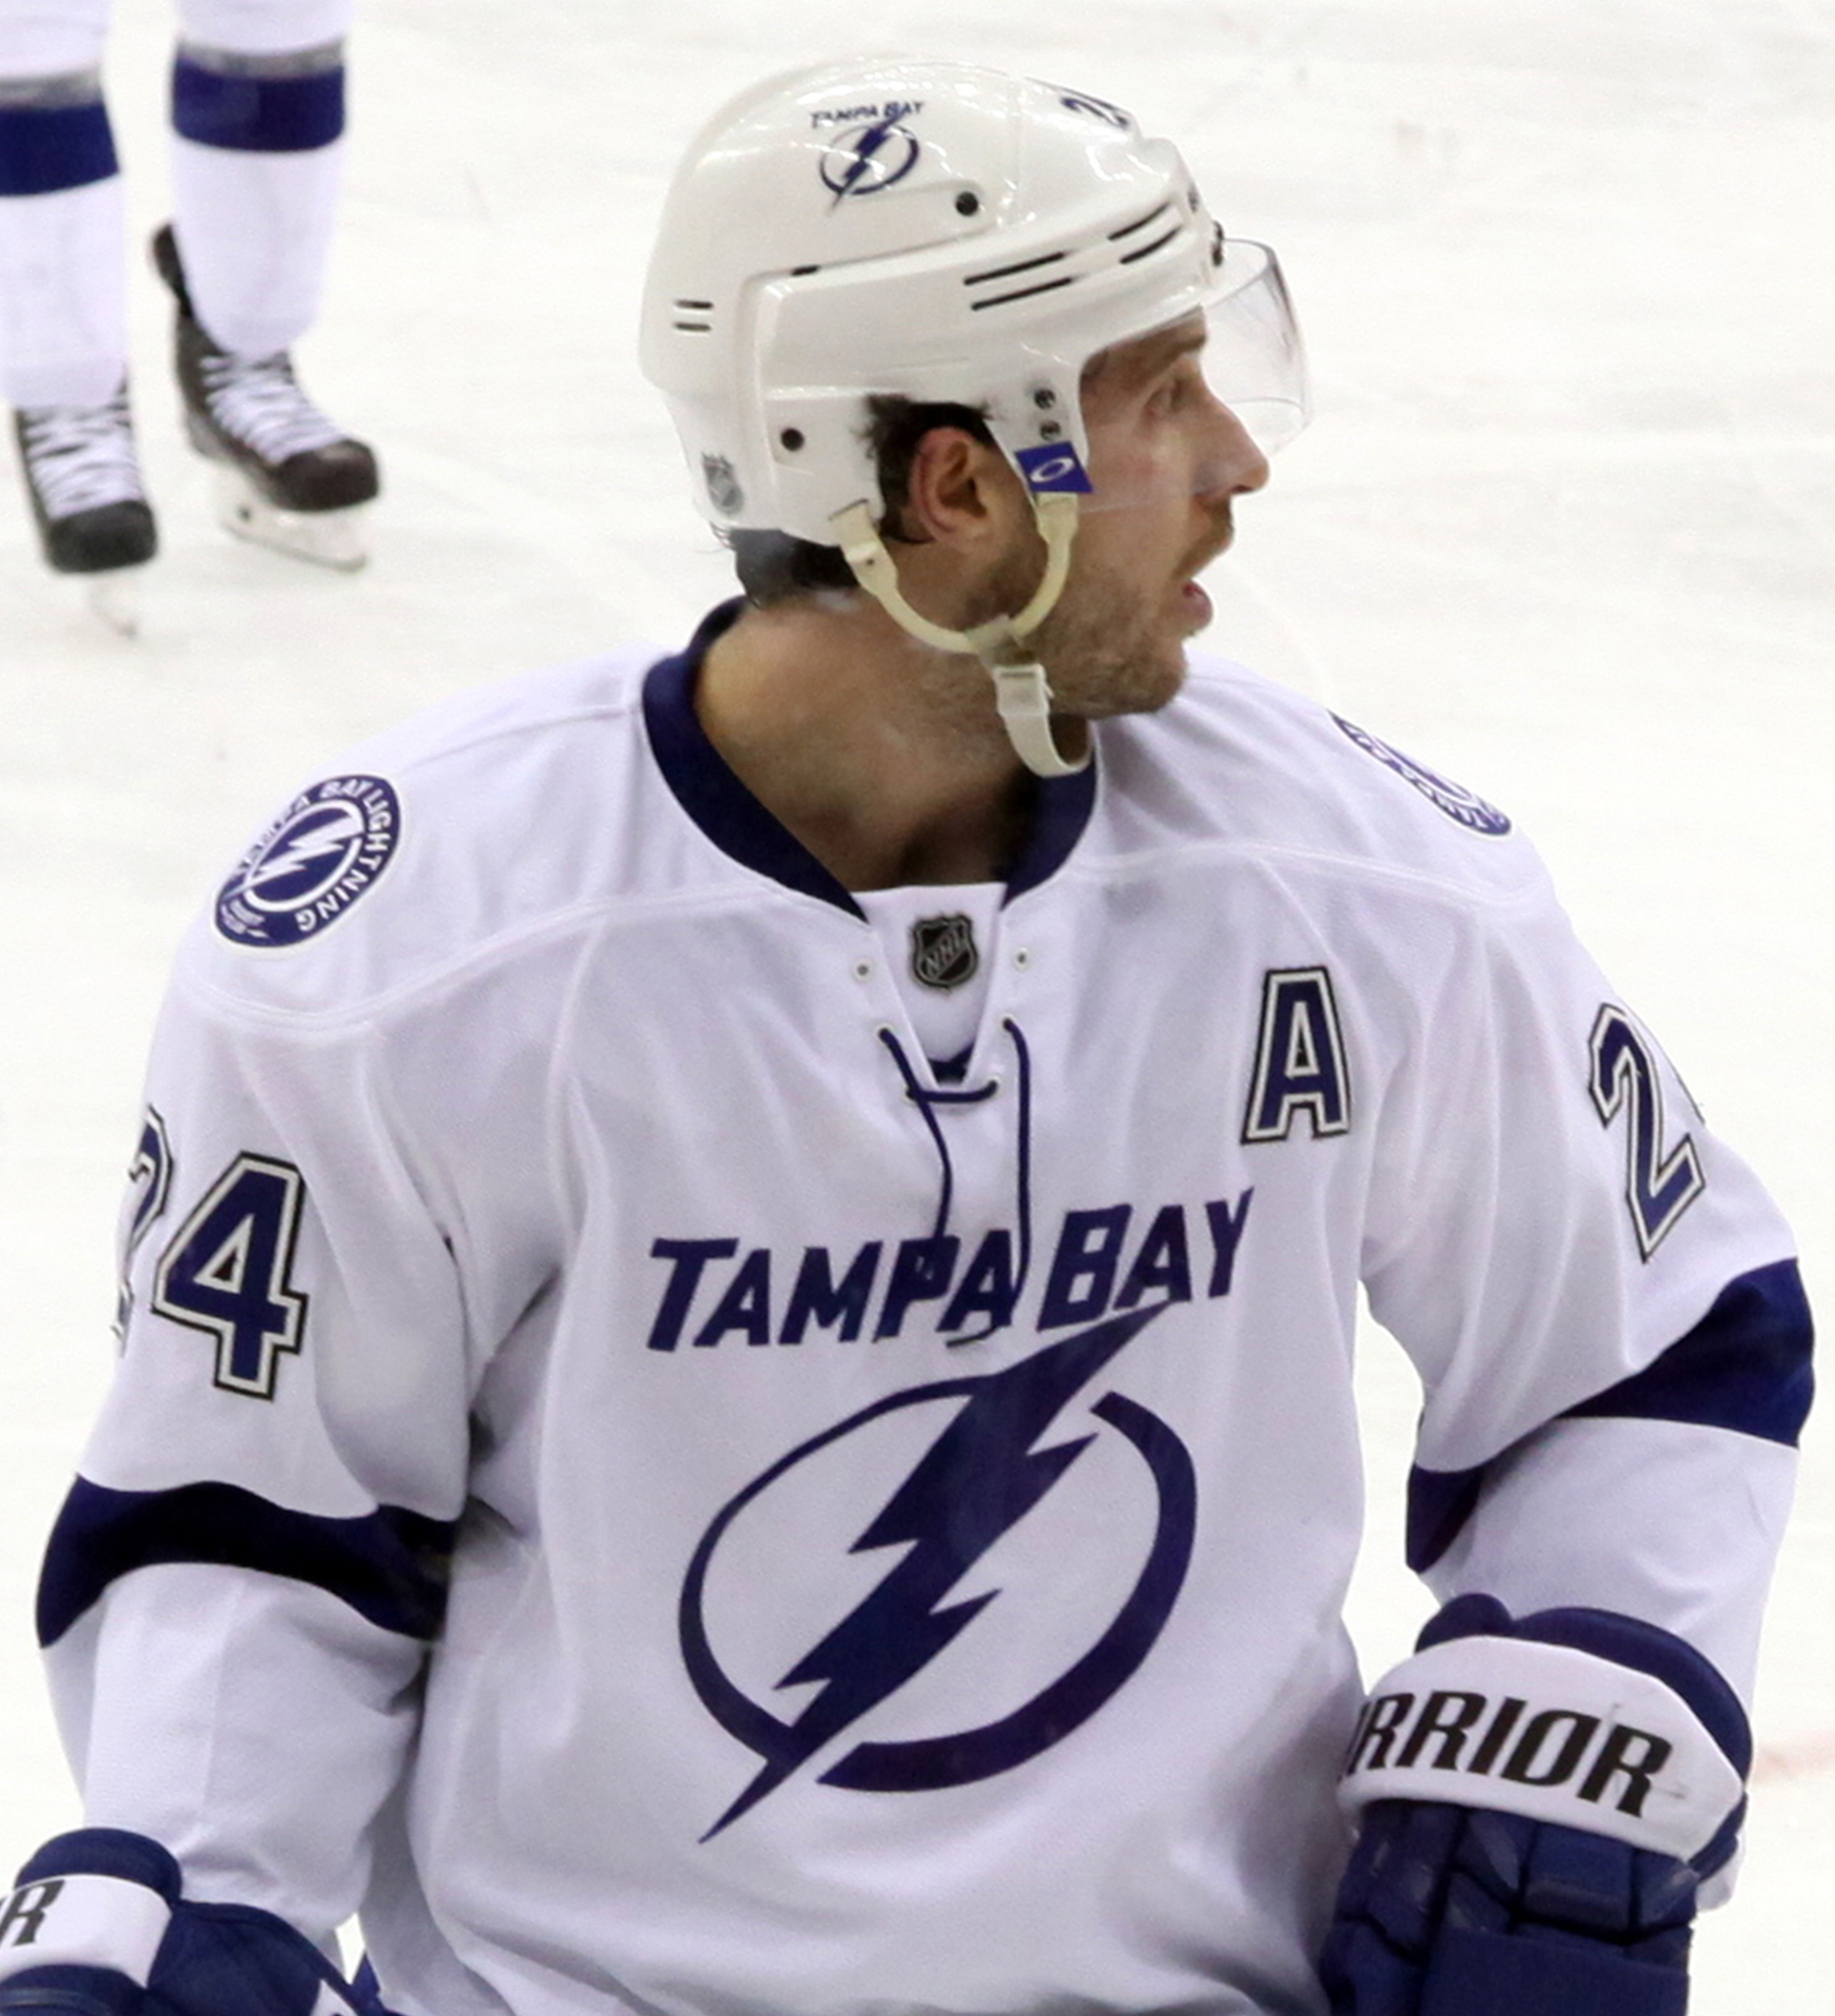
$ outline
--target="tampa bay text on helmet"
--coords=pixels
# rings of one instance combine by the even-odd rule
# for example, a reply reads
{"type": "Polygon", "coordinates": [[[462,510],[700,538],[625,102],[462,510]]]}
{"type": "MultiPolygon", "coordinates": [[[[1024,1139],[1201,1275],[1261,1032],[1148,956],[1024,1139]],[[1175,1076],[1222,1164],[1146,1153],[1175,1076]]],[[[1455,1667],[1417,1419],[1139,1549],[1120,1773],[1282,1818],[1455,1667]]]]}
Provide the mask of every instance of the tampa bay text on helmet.
{"type": "Polygon", "coordinates": [[[1079,513],[1133,501],[1094,482],[1081,391],[1087,369],[1115,345],[1201,317],[1204,378],[1264,454],[1293,437],[1308,417],[1304,354],[1276,257],[1265,244],[1225,236],[1173,144],[1144,136],[1130,113],[1089,94],[956,63],[886,58],[832,63],[768,79],[722,108],[691,143],[666,200],[642,308],[642,367],[669,401],[700,508],[732,547],[742,581],[755,600],[859,585],[910,635],[944,650],[973,652],[993,675],[1000,713],[1020,759],[1043,776],[1078,768],[1056,746],[1045,673],[1026,647],[1061,595],[1079,513]],[[933,623],[906,601],[886,542],[912,452],[928,430],[961,427],[998,448],[1024,482],[1045,547],[1042,574],[1023,606],[960,630],[933,623]]]}

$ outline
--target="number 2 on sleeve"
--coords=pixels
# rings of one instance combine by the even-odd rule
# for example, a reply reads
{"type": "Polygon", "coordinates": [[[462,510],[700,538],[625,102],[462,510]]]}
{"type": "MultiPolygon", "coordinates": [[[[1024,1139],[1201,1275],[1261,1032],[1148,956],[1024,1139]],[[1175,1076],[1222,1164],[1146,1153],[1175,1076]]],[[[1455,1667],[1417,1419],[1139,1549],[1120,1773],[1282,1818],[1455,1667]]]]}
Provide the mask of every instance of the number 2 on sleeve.
{"type": "Polygon", "coordinates": [[[1602,1124],[1609,1127],[1621,1111],[1627,1111],[1628,1202],[1641,1255],[1646,1262],[1706,1186],[1693,1138],[1686,1134],[1672,1152],[1663,1153],[1664,1117],[1661,1086],[1651,1046],[1623,1010],[1607,1003],[1599,1011],[1591,1037],[1591,1093],[1602,1124]]]}
{"type": "Polygon", "coordinates": [[[152,1226],[165,1209],[172,1179],[173,1164],[164,1121],[156,1109],[146,1107],[135,1152],[128,1172],[128,1188],[118,1241],[119,1265],[117,1310],[113,1328],[117,1341],[124,1342],[133,1307],[130,1274],[135,1256],[152,1226]]]}

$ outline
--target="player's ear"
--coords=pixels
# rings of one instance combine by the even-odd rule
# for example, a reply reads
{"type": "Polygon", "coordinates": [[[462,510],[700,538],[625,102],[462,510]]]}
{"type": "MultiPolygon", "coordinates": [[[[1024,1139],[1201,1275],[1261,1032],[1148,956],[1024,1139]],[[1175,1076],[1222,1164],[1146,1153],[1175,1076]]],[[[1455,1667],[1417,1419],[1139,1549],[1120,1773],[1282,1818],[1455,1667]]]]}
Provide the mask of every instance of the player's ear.
{"type": "Polygon", "coordinates": [[[910,466],[901,530],[913,542],[967,549],[1004,545],[1015,526],[1024,524],[1027,515],[1024,486],[1000,451],[960,428],[945,427],[928,430],[915,448],[910,466]]]}

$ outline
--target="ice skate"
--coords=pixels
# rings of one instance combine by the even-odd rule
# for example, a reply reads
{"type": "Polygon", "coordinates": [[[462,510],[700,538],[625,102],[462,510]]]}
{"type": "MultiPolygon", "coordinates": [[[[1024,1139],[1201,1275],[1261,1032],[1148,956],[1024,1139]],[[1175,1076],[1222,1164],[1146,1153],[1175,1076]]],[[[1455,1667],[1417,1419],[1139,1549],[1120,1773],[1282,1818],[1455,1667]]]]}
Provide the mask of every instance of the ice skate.
{"type": "Polygon", "coordinates": [[[361,524],[364,508],[380,490],[376,459],[369,446],[346,435],[316,408],[299,386],[286,352],[253,360],[219,348],[193,315],[172,229],[166,225],[153,238],[153,262],[177,301],[175,361],[189,439],[198,452],[216,464],[216,508],[220,523],[236,536],[322,565],[347,571],[362,567],[368,557],[361,524]]]}
{"type": "Polygon", "coordinates": [[[108,626],[128,635],[138,628],[138,591],[142,570],[157,550],[157,527],[142,484],[125,382],[110,400],[95,405],[57,405],[17,410],[13,421],[27,487],[45,560],[53,571],[81,578],[88,605],[108,626]]]}

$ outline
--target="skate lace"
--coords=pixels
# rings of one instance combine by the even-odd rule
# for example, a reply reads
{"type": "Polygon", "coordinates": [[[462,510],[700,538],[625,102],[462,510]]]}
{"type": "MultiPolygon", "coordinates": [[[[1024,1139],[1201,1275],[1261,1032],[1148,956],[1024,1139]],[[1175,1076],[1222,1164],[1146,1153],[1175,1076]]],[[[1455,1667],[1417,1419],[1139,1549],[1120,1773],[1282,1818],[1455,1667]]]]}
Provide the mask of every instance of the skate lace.
{"type": "Polygon", "coordinates": [[[203,358],[200,371],[210,412],[219,427],[266,462],[279,464],[293,455],[331,445],[345,437],[298,387],[289,355],[284,352],[254,361],[221,353],[203,358]]]}
{"type": "Polygon", "coordinates": [[[54,520],[115,502],[144,499],[125,389],[106,404],[95,406],[57,406],[27,410],[20,413],[20,441],[28,478],[41,500],[47,516],[54,520]]]}

